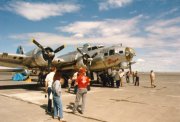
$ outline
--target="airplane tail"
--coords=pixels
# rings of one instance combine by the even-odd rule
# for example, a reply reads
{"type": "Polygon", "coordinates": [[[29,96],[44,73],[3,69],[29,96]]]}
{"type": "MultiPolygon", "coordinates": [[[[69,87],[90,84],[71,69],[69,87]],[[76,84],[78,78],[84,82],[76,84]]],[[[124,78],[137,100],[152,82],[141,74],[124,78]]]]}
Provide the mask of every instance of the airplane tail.
{"type": "Polygon", "coordinates": [[[17,54],[24,54],[24,50],[22,46],[18,46],[16,53],[17,54]]]}

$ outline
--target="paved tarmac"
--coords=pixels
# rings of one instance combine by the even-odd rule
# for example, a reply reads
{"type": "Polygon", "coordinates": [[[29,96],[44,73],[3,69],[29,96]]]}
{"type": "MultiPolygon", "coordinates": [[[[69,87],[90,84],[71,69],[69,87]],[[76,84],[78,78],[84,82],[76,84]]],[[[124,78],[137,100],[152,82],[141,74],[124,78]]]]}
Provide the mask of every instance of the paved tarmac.
{"type": "MultiPolygon", "coordinates": [[[[157,88],[150,88],[149,75],[144,74],[140,76],[140,86],[135,86],[131,83],[128,84],[124,82],[124,87],[119,88],[97,87],[91,87],[91,91],[88,92],[87,98],[86,109],[84,115],[77,113],[72,115],[72,107],[75,99],[75,95],[67,92],[67,89],[63,89],[62,95],[63,105],[64,117],[67,122],[180,122],[180,73],[173,74],[170,73],[166,74],[157,74],[157,78],[156,82],[157,88]]],[[[36,83],[31,83],[25,87],[23,87],[24,81],[21,86],[21,84],[13,86],[13,82],[9,80],[5,80],[12,76],[9,75],[0,74],[0,119],[1,122],[57,122],[58,120],[52,118],[51,115],[46,114],[45,110],[47,103],[47,98],[44,97],[45,93],[43,92],[43,88],[35,87],[36,83]],[[11,87],[7,87],[6,84],[11,84],[11,87]]]]}

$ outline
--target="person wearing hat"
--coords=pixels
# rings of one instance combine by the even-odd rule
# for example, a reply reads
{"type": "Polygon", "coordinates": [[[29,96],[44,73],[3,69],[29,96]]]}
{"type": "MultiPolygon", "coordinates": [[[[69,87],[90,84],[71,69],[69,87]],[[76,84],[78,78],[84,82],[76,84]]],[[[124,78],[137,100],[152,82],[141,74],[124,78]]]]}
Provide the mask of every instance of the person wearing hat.
{"type": "Polygon", "coordinates": [[[81,111],[78,111],[82,114],[84,113],[85,105],[86,98],[87,92],[87,86],[89,85],[90,81],[90,80],[86,75],[86,71],[88,71],[84,68],[80,68],[78,73],[78,77],[77,78],[76,83],[78,87],[78,89],[76,95],[75,104],[73,109],[73,113],[75,113],[79,105],[81,99],[82,97],[82,100],[81,111]]]}

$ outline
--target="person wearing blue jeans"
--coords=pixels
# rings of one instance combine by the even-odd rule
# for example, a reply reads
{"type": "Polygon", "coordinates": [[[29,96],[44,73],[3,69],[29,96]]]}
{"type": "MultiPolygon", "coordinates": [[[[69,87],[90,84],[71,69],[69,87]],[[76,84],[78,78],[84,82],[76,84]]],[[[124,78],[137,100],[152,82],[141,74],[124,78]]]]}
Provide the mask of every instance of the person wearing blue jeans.
{"type": "Polygon", "coordinates": [[[62,103],[61,88],[61,83],[63,83],[63,80],[61,76],[60,71],[57,70],[54,76],[52,86],[53,99],[54,107],[54,114],[53,118],[57,118],[59,117],[60,122],[61,122],[65,121],[63,119],[63,110],[62,103]],[[59,116],[58,114],[59,112],[59,116]]]}
{"type": "Polygon", "coordinates": [[[63,116],[63,112],[62,105],[61,95],[59,96],[53,95],[54,111],[54,118],[58,118],[58,115],[62,120],[63,116]],[[59,116],[58,114],[59,111],[59,116]]]}

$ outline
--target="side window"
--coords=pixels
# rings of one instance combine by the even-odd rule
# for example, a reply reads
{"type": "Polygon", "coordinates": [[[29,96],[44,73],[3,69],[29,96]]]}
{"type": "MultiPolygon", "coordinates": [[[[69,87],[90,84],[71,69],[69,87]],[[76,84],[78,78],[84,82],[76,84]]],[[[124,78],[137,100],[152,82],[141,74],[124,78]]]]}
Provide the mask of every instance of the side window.
{"type": "Polygon", "coordinates": [[[120,54],[123,54],[123,51],[119,51],[120,54]]]}
{"type": "Polygon", "coordinates": [[[91,51],[91,48],[88,48],[88,51],[91,51]]]}
{"type": "Polygon", "coordinates": [[[115,51],[113,50],[109,50],[109,55],[114,55],[115,53],[115,51]]]}
{"type": "Polygon", "coordinates": [[[108,56],[108,55],[107,51],[105,54],[104,52],[104,56],[108,56]]]}
{"type": "Polygon", "coordinates": [[[91,50],[94,50],[98,48],[95,46],[91,48],[93,49],[91,50]]]}

